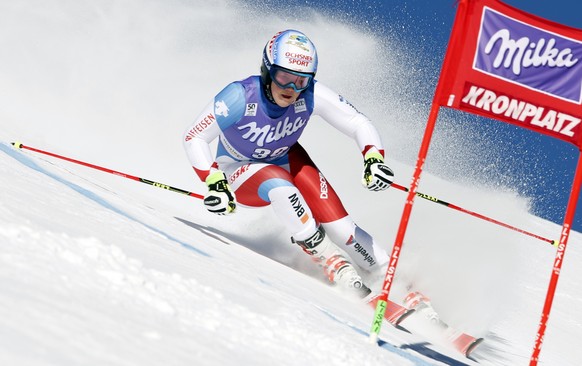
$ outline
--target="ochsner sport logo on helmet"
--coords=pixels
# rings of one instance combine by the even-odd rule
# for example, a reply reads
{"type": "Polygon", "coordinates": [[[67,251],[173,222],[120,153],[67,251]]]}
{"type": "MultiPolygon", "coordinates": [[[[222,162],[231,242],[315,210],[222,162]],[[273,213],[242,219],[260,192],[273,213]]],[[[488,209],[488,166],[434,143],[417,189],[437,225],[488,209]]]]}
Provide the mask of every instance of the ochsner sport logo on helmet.
{"type": "Polygon", "coordinates": [[[295,65],[304,68],[308,68],[301,71],[313,72],[313,67],[310,68],[310,66],[314,61],[314,57],[311,55],[313,50],[310,47],[310,42],[308,38],[304,35],[300,34],[291,34],[285,44],[292,47],[286,47],[286,50],[284,56],[290,66],[295,65]],[[295,47],[300,49],[296,51],[292,48],[295,47]]]}
{"type": "Polygon", "coordinates": [[[286,30],[275,35],[269,42],[266,48],[269,60],[265,63],[269,69],[272,64],[299,72],[310,73],[315,73],[317,66],[317,57],[315,47],[306,35],[298,31],[292,30],[286,30]]]}
{"type": "Polygon", "coordinates": [[[482,18],[477,50],[473,67],[492,76],[562,99],[579,104],[582,103],[582,86],[580,82],[582,78],[582,44],[578,41],[527,24],[485,7],[482,18]]]}
{"type": "Polygon", "coordinates": [[[300,66],[307,67],[313,62],[313,57],[312,57],[308,55],[304,55],[299,53],[289,52],[285,52],[285,56],[290,64],[292,65],[296,65],[300,66]]]}

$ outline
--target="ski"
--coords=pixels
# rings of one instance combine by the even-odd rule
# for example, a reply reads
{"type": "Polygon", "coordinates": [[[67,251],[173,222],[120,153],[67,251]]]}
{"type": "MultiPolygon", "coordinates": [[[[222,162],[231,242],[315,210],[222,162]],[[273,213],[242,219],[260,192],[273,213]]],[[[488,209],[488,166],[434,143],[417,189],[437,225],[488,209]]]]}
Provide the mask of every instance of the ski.
{"type": "Polygon", "coordinates": [[[455,330],[448,326],[448,339],[451,343],[455,349],[465,356],[469,357],[472,351],[476,349],[484,340],[484,338],[477,338],[468,334],[461,332],[455,330]]]}
{"type": "Polygon", "coordinates": [[[447,341],[453,348],[466,357],[469,357],[470,355],[484,340],[483,338],[478,338],[463,332],[459,331],[442,321],[436,312],[432,307],[429,298],[419,292],[410,292],[404,300],[405,308],[415,309],[417,314],[422,315],[428,323],[432,329],[441,332],[445,337],[447,341]]]}
{"type": "MultiPolygon", "coordinates": [[[[387,304],[386,309],[384,314],[384,318],[391,324],[394,326],[399,326],[400,323],[416,311],[413,309],[409,309],[396,303],[391,301],[392,300],[386,299],[387,304]]],[[[375,295],[367,302],[373,307],[371,308],[376,308],[377,303],[380,295],[375,295]]]]}

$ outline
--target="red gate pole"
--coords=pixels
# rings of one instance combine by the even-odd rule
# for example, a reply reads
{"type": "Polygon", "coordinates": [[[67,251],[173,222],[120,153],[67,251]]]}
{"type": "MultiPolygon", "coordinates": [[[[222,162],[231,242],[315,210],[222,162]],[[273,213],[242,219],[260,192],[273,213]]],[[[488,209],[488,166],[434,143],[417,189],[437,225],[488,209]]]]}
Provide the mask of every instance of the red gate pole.
{"type": "Polygon", "coordinates": [[[440,107],[437,103],[433,101],[421,146],[419,152],[413,177],[404,207],[396,238],[393,247],[380,295],[379,295],[371,331],[369,337],[370,342],[377,343],[378,338],[385,312],[386,306],[396,269],[413,205],[419,183],[422,170],[426,158],[438,115],[440,107]]]}
{"type": "Polygon", "coordinates": [[[560,273],[564,258],[570,231],[576,211],[577,202],[580,194],[580,189],[582,182],[582,152],[579,151],[578,161],[570,196],[567,207],[561,234],[560,240],[556,254],[553,268],[540,321],[533,351],[530,361],[530,366],[536,366],[538,362],[551,309],[560,273]]]}

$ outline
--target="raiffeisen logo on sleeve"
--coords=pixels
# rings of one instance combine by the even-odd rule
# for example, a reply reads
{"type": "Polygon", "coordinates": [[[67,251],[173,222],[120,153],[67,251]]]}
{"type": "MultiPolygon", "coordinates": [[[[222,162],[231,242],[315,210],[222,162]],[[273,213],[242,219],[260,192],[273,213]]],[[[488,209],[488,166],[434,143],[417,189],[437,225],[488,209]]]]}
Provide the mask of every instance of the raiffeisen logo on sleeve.
{"type": "Polygon", "coordinates": [[[477,48],[473,65],[474,69],[515,84],[550,95],[563,100],[578,104],[582,104],[582,42],[559,35],[533,26],[507,16],[485,6],[482,18],[477,48]]]}

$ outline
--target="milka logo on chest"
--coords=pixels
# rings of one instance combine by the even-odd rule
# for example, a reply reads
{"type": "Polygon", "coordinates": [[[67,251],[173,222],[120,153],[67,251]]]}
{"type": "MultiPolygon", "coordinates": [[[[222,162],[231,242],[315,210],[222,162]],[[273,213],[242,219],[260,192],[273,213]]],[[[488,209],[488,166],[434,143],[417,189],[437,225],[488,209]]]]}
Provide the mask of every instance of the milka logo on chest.
{"type": "Polygon", "coordinates": [[[257,144],[257,146],[263,147],[265,144],[277,141],[293,134],[303,128],[307,122],[307,119],[302,119],[301,117],[297,117],[293,123],[287,116],[284,120],[280,121],[275,125],[266,125],[262,127],[258,127],[256,122],[252,122],[238,127],[239,131],[249,130],[241,137],[244,139],[257,144]]]}

